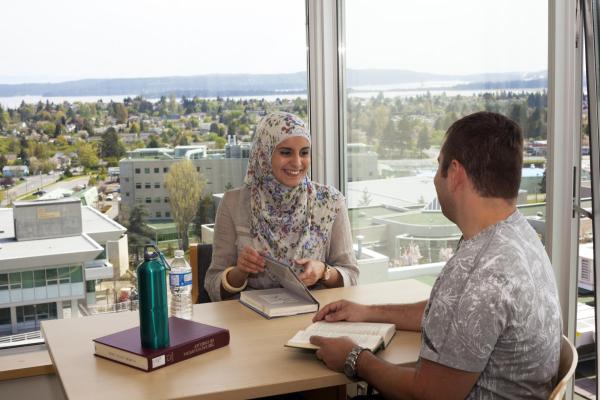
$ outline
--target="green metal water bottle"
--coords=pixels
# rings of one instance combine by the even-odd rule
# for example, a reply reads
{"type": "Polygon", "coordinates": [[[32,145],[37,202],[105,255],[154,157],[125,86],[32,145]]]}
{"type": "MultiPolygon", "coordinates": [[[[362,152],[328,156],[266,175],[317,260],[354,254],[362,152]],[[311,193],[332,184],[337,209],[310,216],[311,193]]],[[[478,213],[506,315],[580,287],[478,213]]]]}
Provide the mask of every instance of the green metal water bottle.
{"type": "Polygon", "coordinates": [[[137,275],[139,308],[140,330],[142,347],[154,349],[166,347],[170,345],[168,318],[167,291],[166,281],[168,265],[160,253],[159,249],[153,245],[148,245],[144,247],[144,260],[137,268],[137,275]],[[147,249],[153,249],[150,253],[147,249]]]}

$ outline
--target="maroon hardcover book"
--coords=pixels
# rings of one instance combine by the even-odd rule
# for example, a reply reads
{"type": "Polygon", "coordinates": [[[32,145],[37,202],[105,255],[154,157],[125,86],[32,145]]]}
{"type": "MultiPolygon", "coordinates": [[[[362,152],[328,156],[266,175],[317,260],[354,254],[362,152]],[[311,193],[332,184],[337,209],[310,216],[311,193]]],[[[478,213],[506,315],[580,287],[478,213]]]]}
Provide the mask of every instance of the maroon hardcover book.
{"type": "Polygon", "coordinates": [[[142,347],[139,326],[95,339],[94,343],[96,356],[107,359],[148,372],[224,346],[229,344],[230,337],[229,330],[175,317],[169,317],[170,346],[162,349],[150,349],[142,347]]]}

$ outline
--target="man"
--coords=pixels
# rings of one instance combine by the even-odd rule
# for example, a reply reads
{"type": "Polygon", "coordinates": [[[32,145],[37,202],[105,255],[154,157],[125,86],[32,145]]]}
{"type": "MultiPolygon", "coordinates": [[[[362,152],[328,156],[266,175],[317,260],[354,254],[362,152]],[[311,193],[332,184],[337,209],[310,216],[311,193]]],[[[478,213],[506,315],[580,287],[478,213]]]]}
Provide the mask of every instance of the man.
{"type": "Polygon", "coordinates": [[[448,261],[434,285],[429,301],[414,304],[369,306],[343,301],[329,304],[316,314],[313,320],[391,322],[400,330],[420,330],[422,337],[419,362],[416,367],[401,367],[390,364],[354,344],[349,338],[328,338],[313,336],[310,341],[320,347],[316,355],[329,367],[370,383],[386,398],[429,399],[547,398],[555,383],[560,350],[561,322],[556,284],[548,257],[535,232],[516,208],[522,168],[523,141],[521,129],[511,120],[496,113],[478,112],[458,120],[448,130],[438,158],[438,168],[434,182],[443,214],[459,227],[463,235],[455,255],[448,261]]]}

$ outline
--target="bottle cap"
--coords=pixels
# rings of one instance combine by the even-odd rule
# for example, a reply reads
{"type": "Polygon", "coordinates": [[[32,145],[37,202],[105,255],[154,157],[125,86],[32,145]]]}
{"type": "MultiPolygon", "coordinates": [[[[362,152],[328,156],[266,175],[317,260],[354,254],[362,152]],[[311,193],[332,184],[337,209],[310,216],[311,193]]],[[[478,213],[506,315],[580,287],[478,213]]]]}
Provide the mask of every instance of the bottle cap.
{"type": "Polygon", "coordinates": [[[176,257],[183,257],[184,255],[184,251],[182,250],[175,250],[174,255],[176,257]]]}

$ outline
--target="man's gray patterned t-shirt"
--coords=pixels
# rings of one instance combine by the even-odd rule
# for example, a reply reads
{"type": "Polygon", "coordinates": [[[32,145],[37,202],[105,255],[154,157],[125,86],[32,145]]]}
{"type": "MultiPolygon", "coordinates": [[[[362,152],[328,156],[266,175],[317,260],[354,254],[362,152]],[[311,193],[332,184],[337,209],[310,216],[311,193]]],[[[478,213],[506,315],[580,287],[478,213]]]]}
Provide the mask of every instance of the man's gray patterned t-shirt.
{"type": "Polygon", "coordinates": [[[515,398],[547,398],[555,382],[560,352],[561,324],[560,309],[555,280],[549,259],[537,235],[523,216],[516,211],[507,219],[487,228],[469,240],[462,241],[456,253],[444,267],[433,288],[422,322],[421,357],[459,370],[482,373],[468,397],[472,399],[515,398]]]}

